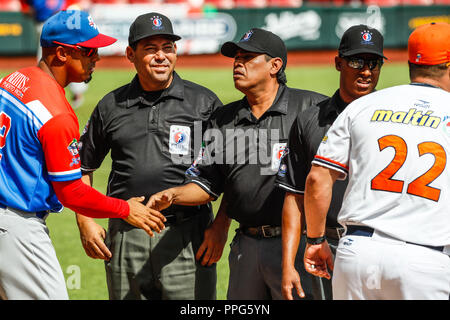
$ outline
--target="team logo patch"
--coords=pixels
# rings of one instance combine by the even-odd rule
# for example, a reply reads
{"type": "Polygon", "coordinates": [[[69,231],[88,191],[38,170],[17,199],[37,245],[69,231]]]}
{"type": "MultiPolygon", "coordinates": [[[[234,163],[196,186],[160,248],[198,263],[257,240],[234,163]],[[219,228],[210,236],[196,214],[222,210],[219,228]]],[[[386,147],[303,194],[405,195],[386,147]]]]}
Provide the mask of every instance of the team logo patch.
{"type": "Polygon", "coordinates": [[[150,19],[152,19],[152,29],[157,30],[159,30],[164,29],[163,25],[162,20],[159,16],[154,16],[150,19]]]}
{"type": "Polygon", "coordinates": [[[272,166],[271,166],[273,171],[278,171],[278,170],[280,166],[281,160],[287,150],[286,143],[275,143],[272,150],[272,166]]]}
{"type": "Polygon", "coordinates": [[[169,144],[169,152],[173,154],[177,154],[186,155],[190,154],[190,136],[191,132],[190,127],[186,126],[176,125],[171,125],[170,129],[169,144]]]}
{"type": "Polygon", "coordinates": [[[250,40],[251,36],[253,35],[253,31],[252,30],[248,30],[250,31],[247,31],[240,41],[241,42],[247,41],[250,40]]]}
{"type": "Polygon", "coordinates": [[[370,31],[366,30],[364,30],[361,34],[362,44],[366,44],[373,45],[372,38],[372,33],[370,31]]]}
{"type": "Polygon", "coordinates": [[[80,163],[79,148],[78,143],[76,139],[73,139],[72,141],[67,148],[72,156],[72,161],[70,164],[71,167],[80,163]]]}
{"type": "Polygon", "coordinates": [[[79,154],[78,149],[78,143],[76,139],[73,139],[72,141],[67,148],[71,154],[71,155],[76,156],[79,154]]]}

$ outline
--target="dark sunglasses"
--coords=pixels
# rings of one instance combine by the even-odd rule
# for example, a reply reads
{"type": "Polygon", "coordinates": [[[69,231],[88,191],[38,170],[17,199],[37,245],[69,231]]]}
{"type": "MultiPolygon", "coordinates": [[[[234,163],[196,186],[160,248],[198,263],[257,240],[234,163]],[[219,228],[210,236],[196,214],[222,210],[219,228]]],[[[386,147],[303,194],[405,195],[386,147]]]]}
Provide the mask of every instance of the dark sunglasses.
{"type": "Polygon", "coordinates": [[[56,44],[60,44],[59,45],[68,47],[73,48],[82,52],[83,55],[87,57],[91,57],[96,54],[98,53],[98,48],[89,48],[76,45],[66,44],[55,41],[52,41],[56,44]]]}
{"type": "Polygon", "coordinates": [[[361,58],[354,57],[346,58],[347,57],[343,58],[347,61],[347,65],[352,68],[357,69],[363,69],[366,63],[370,70],[380,69],[384,62],[382,58],[365,59],[361,58]]]}

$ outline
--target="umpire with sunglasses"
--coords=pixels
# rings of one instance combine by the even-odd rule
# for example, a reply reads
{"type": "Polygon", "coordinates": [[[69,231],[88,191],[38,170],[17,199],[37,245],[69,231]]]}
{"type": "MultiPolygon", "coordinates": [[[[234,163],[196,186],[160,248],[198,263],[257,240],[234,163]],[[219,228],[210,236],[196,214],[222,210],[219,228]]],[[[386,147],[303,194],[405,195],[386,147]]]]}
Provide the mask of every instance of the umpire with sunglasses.
{"type": "MultiPolygon", "coordinates": [[[[282,216],[283,222],[282,228],[283,250],[282,292],[285,299],[291,300],[293,296],[293,288],[298,295],[302,296],[303,292],[298,271],[293,266],[300,242],[304,243],[304,208],[303,204],[306,178],[311,168],[311,162],[315,155],[317,150],[329,127],[348,104],[357,99],[374,91],[378,81],[383,62],[386,58],[383,54],[383,37],[379,31],[366,25],[358,25],[351,27],[343,34],[335,61],[335,69],[340,72],[340,86],[333,96],[319,103],[298,115],[290,131],[287,151],[281,161],[279,170],[277,174],[276,185],[286,191],[282,216]]],[[[333,187],[332,199],[327,216],[326,227],[326,239],[335,255],[339,239],[344,230],[337,222],[337,216],[339,212],[348,180],[338,180],[333,187]]],[[[314,298],[320,300],[332,300],[331,279],[315,277],[312,282],[314,298]]]]}

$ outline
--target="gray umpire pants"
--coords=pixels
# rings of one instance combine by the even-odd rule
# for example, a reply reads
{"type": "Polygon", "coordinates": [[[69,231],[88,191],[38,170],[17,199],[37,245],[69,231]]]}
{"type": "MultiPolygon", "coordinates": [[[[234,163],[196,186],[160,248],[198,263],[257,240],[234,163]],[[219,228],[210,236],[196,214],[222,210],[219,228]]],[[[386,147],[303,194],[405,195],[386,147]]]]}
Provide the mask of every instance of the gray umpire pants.
{"type": "Polygon", "coordinates": [[[195,255],[203,240],[204,232],[211,222],[213,218],[212,214],[199,214],[186,221],[176,224],[167,226],[162,232],[151,237],[142,230],[133,227],[120,219],[110,219],[109,229],[105,241],[112,254],[112,260],[105,262],[109,295],[111,300],[211,300],[216,299],[216,263],[209,267],[203,266],[195,260],[195,255]]]}
{"type": "MultiPolygon", "coordinates": [[[[254,238],[246,235],[238,231],[230,244],[229,263],[230,273],[227,300],[284,300],[281,290],[282,272],[282,240],[281,236],[270,238],[254,238]]],[[[296,259],[295,266],[300,275],[302,287],[306,295],[305,299],[309,300],[313,299],[312,284],[312,276],[304,270],[303,257],[306,238],[302,237],[296,259]]],[[[301,299],[296,293],[292,293],[295,300],[301,299]]]]}
{"type": "Polygon", "coordinates": [[[36,213],[28,213],[10,208],[0,208],[0,299],[19,300],[67,300],[68,296],[64,276],[62,271],[49,235],[49,231],[43,219],[36,217],[36,213]]]}

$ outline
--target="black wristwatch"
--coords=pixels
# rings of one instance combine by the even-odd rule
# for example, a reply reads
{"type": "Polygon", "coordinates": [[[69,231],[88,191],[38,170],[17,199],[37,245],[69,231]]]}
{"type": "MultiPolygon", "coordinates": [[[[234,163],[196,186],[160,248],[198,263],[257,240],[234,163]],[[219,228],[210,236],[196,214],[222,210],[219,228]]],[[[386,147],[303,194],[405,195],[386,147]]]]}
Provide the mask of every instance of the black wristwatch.
{"type": "Polygon", "coordinates": [[[313,238],[307,237],[307,243],[314,245],[320,244],[324,242],[325,240],[326,242],[326,236],[322,236],[322,237],[313,238]]]}

